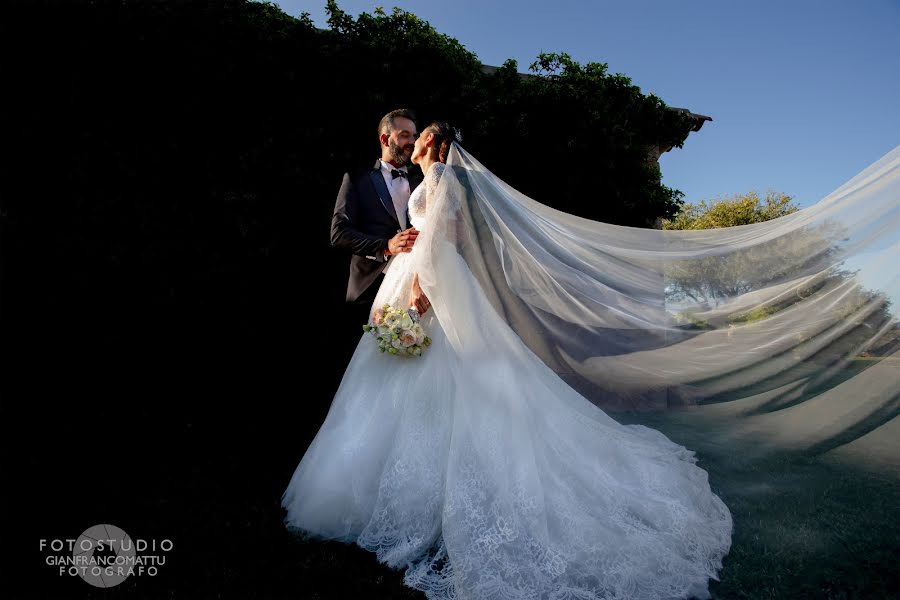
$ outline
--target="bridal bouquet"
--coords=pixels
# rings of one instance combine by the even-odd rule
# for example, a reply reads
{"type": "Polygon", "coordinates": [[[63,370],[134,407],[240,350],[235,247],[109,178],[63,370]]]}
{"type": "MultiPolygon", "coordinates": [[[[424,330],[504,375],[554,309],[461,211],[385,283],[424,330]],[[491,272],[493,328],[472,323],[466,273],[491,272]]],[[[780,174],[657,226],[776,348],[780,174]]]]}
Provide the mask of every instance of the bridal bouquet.
{"type": "Polygon", "coordinates": [[[378,341],[379,351],[399,356],[421,356],[425,348],[431,344],[431,339],[425,335],[424,330],[419,322],[419,313],[414,309],[404,309],[387,304],[375,310],[369,323],[362,326],[364,331],[374,336],[378,341]]]}

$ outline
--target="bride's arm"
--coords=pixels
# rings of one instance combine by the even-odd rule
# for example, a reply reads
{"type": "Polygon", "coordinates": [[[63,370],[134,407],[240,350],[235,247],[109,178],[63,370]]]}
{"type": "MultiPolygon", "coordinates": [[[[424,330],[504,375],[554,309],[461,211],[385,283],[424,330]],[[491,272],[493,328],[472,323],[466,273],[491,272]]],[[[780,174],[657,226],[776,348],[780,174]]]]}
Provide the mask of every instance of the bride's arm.
{"type": "MultiPolygon", "coordinates": [[[[445,165],[438,163],[428,170],[426,181],[427,205],[430,210],[427,228],[434,228],[433,236],[437,239],[426,238],[425,243],[434,245],[427,250],[423,247],[417,255],[429,257],[441,246],[449,245],[455,252],[460,253],[464,247],[471,243],[470,226],[464,213],[460,197],[468,192],[467,188],[454,181],[452,187],[439,188],[439,182],[445,170],[445,165]],[[443,195],[438,194],[443,188],[443,195]]],[[[414,272],[408,306],[416,308],[422,316],[431,306],[431,302],[420,286],[418,272],[414,272]]],[[[426,258],[425,263],[431,262],[426,258]]],[[[421,264],[417,266],[429,267],[421,264]]]]}
{"type": "Polygon", "coordinates": [[[464,170],[463,173],[455,177],[444,190],[444,195],[440,210],[442,217],[440,228],[444,239],[459,250],[470,242],[467,219],[463,209],[463,200],[470,192],[464,170]]]}

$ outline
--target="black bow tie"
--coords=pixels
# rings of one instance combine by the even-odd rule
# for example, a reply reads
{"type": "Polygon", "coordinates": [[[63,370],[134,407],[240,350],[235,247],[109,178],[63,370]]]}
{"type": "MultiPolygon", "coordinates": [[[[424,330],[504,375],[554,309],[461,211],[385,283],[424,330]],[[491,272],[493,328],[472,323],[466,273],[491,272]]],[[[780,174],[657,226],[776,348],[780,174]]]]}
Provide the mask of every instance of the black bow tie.
{"type": "Polygon", "coordinates": [[[392,180],[397,178],[398,177],[407,177],[407,172],[395,169],[394,169],[391,170],[392,180]]]}

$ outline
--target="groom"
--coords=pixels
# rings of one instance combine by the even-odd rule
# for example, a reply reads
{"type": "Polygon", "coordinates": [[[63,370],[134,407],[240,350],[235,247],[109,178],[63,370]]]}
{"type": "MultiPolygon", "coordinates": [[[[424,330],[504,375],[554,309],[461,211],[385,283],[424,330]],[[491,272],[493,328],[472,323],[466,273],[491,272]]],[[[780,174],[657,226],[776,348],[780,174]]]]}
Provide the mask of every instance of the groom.
{"type": "Polygon", "coordinates": [[[390,111],[381,120],[378,127],[381,156],[372,167],[353,173],[345,173],[336,201],[331,226],[331,246],[346,249],[352,253],[346,299],[353,327],[361,334],[361,325],[367,321],[369,310],[384,276],[382,272],[391,256],[411,250],[419,232],[410,226],[407,205],[410,194],[421,181],[419,171],[407,172],[415,141],[418,136],[413,114],[408,108],[390,111]]]}

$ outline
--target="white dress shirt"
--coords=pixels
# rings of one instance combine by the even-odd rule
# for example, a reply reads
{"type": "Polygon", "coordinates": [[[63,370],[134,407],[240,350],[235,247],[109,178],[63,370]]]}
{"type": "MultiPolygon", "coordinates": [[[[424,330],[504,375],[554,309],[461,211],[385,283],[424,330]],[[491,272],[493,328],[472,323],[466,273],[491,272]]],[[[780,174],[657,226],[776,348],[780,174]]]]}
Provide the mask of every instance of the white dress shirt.
{"type": "MultiPolygon", "coordinates": [[[[393,178],[390,171],[396,168],[381,159],[381,171],[388,189],[391,195],[396,213],[402,229],[406,229],[408,226],[406,220],[406,212],[410,194],[410,189],[408,177],[401,177],[393,178]]],[[[404,166],[397,169],[406,173],[408,169],[404,166]]]]}

